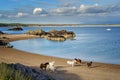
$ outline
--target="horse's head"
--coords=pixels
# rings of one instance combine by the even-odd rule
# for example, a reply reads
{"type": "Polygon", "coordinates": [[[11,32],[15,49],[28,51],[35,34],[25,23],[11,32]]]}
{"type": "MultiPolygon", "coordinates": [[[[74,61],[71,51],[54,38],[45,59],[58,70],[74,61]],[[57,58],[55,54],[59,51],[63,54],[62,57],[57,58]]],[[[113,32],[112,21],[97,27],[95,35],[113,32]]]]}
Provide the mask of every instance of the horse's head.
{"type": "Polygon", "coordinates": [[[50,67],[51,66],[54,66],[55,62],[56,61],[51,61],[53,62],[49,62],[50,67]]]}
{"type": "Polygon", "coordinates": [[[90,63],[92,64],[94,62],[91,61],[90,63]]]}
{"type": "Polygon", "coordinates": [[[74,60],[77,60],[77,58],[74,58],[74,60]]]}

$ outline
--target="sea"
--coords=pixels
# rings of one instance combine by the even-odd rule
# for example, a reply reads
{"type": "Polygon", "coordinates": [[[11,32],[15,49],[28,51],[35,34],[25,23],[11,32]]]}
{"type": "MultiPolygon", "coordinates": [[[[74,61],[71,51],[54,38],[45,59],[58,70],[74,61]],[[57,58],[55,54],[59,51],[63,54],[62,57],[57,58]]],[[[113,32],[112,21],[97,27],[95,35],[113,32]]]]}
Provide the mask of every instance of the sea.
{"type": "Polygon", "coordinates": [[[49,56],[53,56],[58,57],[71,59],[78,58],[85,61],[90,61],[103,63],[116,64],[120,64],[120,27],[113,27],[109,26],[95,27],[90,26],[86,27],[82,26],[84,27],[79,26],[73,27],[66,26],[68,27],[55,26],[53,27],[46,26],[48,27],[35,27],[28,26],[30,27],[23,27],[24,30],[22,31],[8,31],[9,28],[7,27],[0,27],[0,31],[2,31],[9,34],[23,34],[27,32],[29,30],[34,30],[41,29],[45,31],[49,31],[54,29],[57,30],[64,30],[71,31],[75,32],[76,36],[74,39],[75,40],[67,39],[67,40],[62,42],[58,41],[53,41],[47,40],[43,38],[36,38],[24,40],[14,41],[9,43],[13,45],[15,49],[23,50],[24,51],[31,52],[35,54],[40,54],[49,56]]]}

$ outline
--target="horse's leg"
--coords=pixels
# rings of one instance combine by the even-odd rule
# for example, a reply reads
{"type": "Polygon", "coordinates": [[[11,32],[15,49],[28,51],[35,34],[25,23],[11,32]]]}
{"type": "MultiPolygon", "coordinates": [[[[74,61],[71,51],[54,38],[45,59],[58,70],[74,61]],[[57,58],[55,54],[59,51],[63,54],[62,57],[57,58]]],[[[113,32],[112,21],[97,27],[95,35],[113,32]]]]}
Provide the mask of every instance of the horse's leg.
{"type": "Polygon", "coordinates": [[[46,66],[44,66],[44,70],[46,71],[46,66]]]}

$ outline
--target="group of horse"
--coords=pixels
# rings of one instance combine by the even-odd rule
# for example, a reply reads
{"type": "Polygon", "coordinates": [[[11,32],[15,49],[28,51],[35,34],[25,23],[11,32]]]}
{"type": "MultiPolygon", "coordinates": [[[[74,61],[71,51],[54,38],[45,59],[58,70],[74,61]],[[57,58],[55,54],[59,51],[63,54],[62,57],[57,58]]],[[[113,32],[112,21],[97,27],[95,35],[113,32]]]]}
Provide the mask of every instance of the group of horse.
{"type": "MultiPolygon", "coordinates": [[[[46,71],[47,69],[52,71],[53,73],[56,69],[54,65],[55,63],[55,61],[53,61],[51,62],[41,63],[40,66],[41,69],[46,71]]],[[[82,60],[80,59],[74,58],[76,59],[67,61],[67,64],[72,66],[73,67],[77,64],[82,64],[82,60]]],[[[92,63],[94,62],[91,61],[89,62],[87,62],[87,66],[88,68],[92,67],[92,63]]]]}
{"type": "Polygon", "coordinates": [[[55,65],[54,67],[55,61],[53,61],[51,62],[41,63],[40,66],[41,69],[44,70],[48,69],[54,72],[55,70],[55,65]]]}
{"type": "MultiPolygon", "coordinates": [[[[80,59],[75,58],[75,59],[71,61],[67,61],[67,64],[72,66],[72,67],[77,64],[82,64],[82,60],[80,59]]],[[[91,61],[89,62],[87,62],[87,67],[91,68],[89,67],[91,67],[93,62],[91,61]]]]}

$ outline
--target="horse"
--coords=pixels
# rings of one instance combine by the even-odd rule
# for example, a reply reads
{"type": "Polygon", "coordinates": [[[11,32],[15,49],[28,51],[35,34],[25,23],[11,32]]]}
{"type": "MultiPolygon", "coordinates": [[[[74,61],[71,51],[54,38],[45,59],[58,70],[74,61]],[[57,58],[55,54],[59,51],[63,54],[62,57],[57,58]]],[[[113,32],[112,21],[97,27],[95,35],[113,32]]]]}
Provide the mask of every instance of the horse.
{"type": "Polygon", "coordinates": [[[87,65],[89,68],[91,67],[93,62],[91,61],[92,62],[88,62],[87,65]]]}
{"type": "Polygon", "coordinates": [[[45,62],[47,63],[42,63],[41,62],[40,67],[42,70],[46,70],[46,69],[49,64],[49,62],[45,62]]]}
{"type": "Polygon", "coordinates": [[[51,61],[53,62],[49,62],[48,68],[50,68],[48,69],[54,72],[55,70],[55,65],[54,67],[55,61],[51,61]]]}
{"type": "Polygon", "coordinates": [[[75,59],[76,63],[82,63],[82,60],[80,59],[75,58],[74,61],[75,59]]]}
{"type": "Polygon", "coordinates": [[[71,65],[73,67],[76,62],[76,60],[71,60],[73,61],[67,61],[67,64],[71,65]]]}

